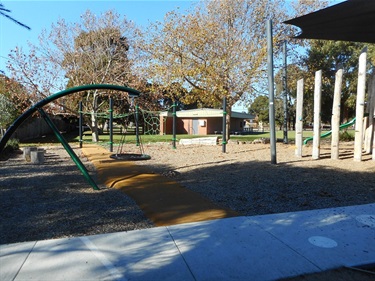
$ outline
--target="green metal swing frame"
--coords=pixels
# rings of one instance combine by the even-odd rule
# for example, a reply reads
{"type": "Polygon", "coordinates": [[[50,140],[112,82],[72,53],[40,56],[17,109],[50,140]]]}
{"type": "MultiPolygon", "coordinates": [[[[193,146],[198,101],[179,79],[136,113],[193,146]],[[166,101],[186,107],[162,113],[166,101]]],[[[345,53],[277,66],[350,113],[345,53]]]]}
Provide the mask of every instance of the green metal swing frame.
{"type": "Polygon", "coordinates": [[[116,85],[108,84],[94,84],[90,85],[86,85],[70,88],[56,93],[38,102],[31,107],[16,119],[12,125],[8,129],[0,141],[0,154],[4,149],[6,144],[18,127],[28,118],[34,113],[38,111],[53,131],[58,140],[59,140],[87,181],[91,185],[94,190],[99,190],[98,186],[91,177],[83,164],[68,143],[42,108],[49,103],[59,98],[75,93],[84,91],[105,89],[103,90],[115,90],[119,91],[126,92],[132,97],[138,97],[140,94],[140,92],[134,89],[128,87],[116,85]]]}

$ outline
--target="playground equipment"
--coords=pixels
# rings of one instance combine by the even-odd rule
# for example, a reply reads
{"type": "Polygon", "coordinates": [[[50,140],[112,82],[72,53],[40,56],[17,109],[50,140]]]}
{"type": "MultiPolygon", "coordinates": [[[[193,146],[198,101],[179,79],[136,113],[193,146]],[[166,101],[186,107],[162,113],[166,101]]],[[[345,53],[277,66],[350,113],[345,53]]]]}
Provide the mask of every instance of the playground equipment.
{"type": "MultiPolygon", "coordinates": [[[[340,131],[341,130],[349,127],[355,125],[356,119],[357,118],[353,118],[352,120],[339,126],[340,131]]],[[[320,138],[326,138],[330,136],[332,134],[332,130],[330,130],[320,135],[320,138]]],[[[303,144],[306,145],[308,142],[313,140],[313,137],[309,137],[304,140],[303,144]]]]}
{"type": "MultiPolygon", "coordinates": [[[[139,106],[135,105],[134,99],[132,100],[129,113],[115,114],[114,115],[113,100],[112,96],[109,100],[109,108],[108,113],[98,113],[97,116],[106,120],[107,129],[105,129],[109,134],[109,151],[113,152],[114,141],[113,143],[114,124],[115,120],[120,120],[119,124],[121,124],[120,128],[121,139],[115,154],[110,155],[110,158],[118,160],[132,161],[141,160],[147,160],[151,158],[149,155],[145,154],[141,139],[141,134],[147,134],[151,135],[155,134],[159,134],[159,116],[154,112],[141,109],[139,106]],[[136,135],[136,146],[139,147],[140,153],[129,153],[123,150],[125,149],[124,145],[126,142],[126,135],[136,135]]],[[[83,148],[83,114],[92,114],[83,112],[82,111],[82,103],[80,103],[79,112],[80,112],[79,125],[80,130],[79,137],[80,147],[83,148]]]]}
{"type": "Polygon", "coordinates": [[[29,117],[34,113],[38,111],[53,131],[58,140],[59,140],[90,185],[96,190],[100,189],[99,188],[90,176],[87,170],[73,150],[68,143],[61,134],[47,114],[42,108],[42,107],[55,100],[64,96],[82,91],[97,90],[103,89],[108,90],[114,90],[126,92],[132,97],[136,97],[139,96],[140,92],[134,89],[122,86],[117,85],[105,84],[93,84],[91,85],[85,85],[71,88],[61,91],[50,96],[38,102],[31,107],[16,119],[6,132],[0,141],[0,153],[2,152],[6,144],[12,135],[21,124],[29,117]]]}
{"type": "Polygon", "coordinates": [[[143,146],[139,132],[139,109],[137,105],[136,105],[133,113],[134,115],[135,126],[136,138],[136,143],[140,150],[140,154],[132,153],[127,153],[123,151],[123,148],[126,141],[126,136],[128,129],[129,123],[129,119],[130,115],[127,116],[127,121],[125,122],[125,126],[126,126],[121,138],[120,144],[117,150],[117,153],[115,154],[110,155],[110,158],[118,160],[132,161],[143,160],[148,160],[152,158],[148,155],[146,153],[145,155],[143,146]]]}
{"type": "MultiPolygon", "coordinates": [[[[121,136],[124,128],[125,128],[128,134],[135,134],[137,139],[137,146],[139,143],[140,135],[160,135],[160,111],[152,111],[143,109],[137,105],[136,110],[137,112],[135,113],[134,105],[132,107],[132,111],[128,113],[119,113],[115,114],[113,97],[109,97],[109,109],[105,112],[96,113],[97,118],[100,118],[104,124],[101,132],[109,133],[109,151],[113,153],[113,136],[115,131],[120,132],[121,136]],[[135,123],[135,117],[136,113],[138,118],[138,126],[129,125],[132,123],[135,123]],[[114,125],[117,122],[119,126],[114,125]]],[[[79,137],[80,147],[82,147],[84,141],[83,139],[84,115],[88,115],[92,116],[92,112],[82,112],[82,101],[79,104],[79,130],[80,128],[79,137]]],[[[132,104],[134,104],[133,100],[132,104]]]]}
{"type": "Polygon", "coordinates": [[[315,77],[314,100],[314,137],[307,138],[303,142],[303,131],[302,126],[303,118],[302,114],[303,102],[303,79],[299,80],[297,84],[296,119],[296,157],[302,157],[302,145],[307,143],[313,139],[312,159],[320,159],[320,138],[324,138],[332,135],[331,146],[331,159],[339,159],[339,130],[355,125],[354,156],[354,161],[362,161],[363,150],[368,154],[372,153],[372,159],[375,160],[375,132],[374,128],[375,120],[375,73],[372,73],[368,85],[367,97],[369,101],[365,101],[366,85],[367,48],[364,48],[361,53],[359,59],[358,82],[356,104],[356,117],[346,124],[339,125],[340,115],[340,102],[342,78],[342,69],[339,69],[336,74],[335,88],[334,95],[332,113],[331,130],[321,135],[321,121],[320,116],[321,110],[320,106],[321,98],[321,85],[322,87],[321,71],[317,71],[315,77]]]}

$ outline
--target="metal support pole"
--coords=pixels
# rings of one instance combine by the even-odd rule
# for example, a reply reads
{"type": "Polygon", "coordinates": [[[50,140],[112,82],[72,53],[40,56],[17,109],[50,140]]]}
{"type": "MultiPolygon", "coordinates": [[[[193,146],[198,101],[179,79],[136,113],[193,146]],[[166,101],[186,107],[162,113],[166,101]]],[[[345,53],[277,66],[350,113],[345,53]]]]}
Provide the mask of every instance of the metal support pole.
{"type": "Polygon", "coordinates": [[[136,132],[136,146],[140,146],[139,130],[139,121],[138,116],[139,116],[138,112],[139,108],[137,104],[135,107],[135,116],[136,132]]]}
{"type": "Polygon", "coordinates": [[[272,40],[273,42],[272,29],[272,21],[268,19],[267,24],[267,51],[268,73],[269,95],[269,111],[270,131],[270,135],[271,157],[271,164],[277,164],[276,153],[276,140],[275,123],[275,119],[274,96],[274,83],[273,60],[273,45],[272,40]]]}
{"type": "Polygon", "coordinates": [[[110,115],[109,116],[109,143],[110,149],[109,147],[110,152],[113,152],[113,99],[114,98],[110,97],[109,102],[110,109],[109,110],[110,115]]]}
{"type": "Polygon", "coordinates": [[[288,95],[287,75],[287,43],[285,40],[283,43],[283,57],[284,61],[283,76],[283,97],[284,113],[283,132],[283,142],[284,144],[288,144],[288,95]]]}
{"type": "Polygon", "coordinates": [[[79,104],[79,147],[82,148],[83,146],[83,118],[82,105],[82,101],[80,101],[79,104]]]}
{"type": "Polygon", "coordinates": [[[173,130],[172,145],[173,149],[176,149],[176,102],[174,102],[173,105],[173,117],[172,122],[173,120],[172,127],[173,127],[172,130],[173,130]]]}
{"type": "Polygon", "coordinates": [[[226,97],[224,97],[223,100],[223,119],[222,132],[223,130],[222,137],[222,152],[225,153],[226,151],[226,142],[227,144],[226,137],[226,132],[227,112],[226,113],[227,104],[226,97]]]}
{"type": "Polygon", "coordinates": [[[53,131],[58,140],[59,140],[74,162],[82,173],[85,178],[90,185],[91,185],[94,190],[99,190],[98,186],[96,184],[89,174],[87,170],[83,164],[65,139],[60,133],[58,129],[55,125],[42,108],[38,108],[38,110],[41,115],[53,131]]]}

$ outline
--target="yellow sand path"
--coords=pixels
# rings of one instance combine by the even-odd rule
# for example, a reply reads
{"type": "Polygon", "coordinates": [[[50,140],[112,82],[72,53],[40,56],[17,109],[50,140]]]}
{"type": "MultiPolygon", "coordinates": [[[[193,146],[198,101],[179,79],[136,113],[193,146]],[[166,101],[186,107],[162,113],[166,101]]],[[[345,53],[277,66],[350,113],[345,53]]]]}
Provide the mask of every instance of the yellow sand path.
{"type": "Polygon", "coordinates": [[[237,216],[237,213],[229,209],[220,208],[197,193],[183,187],[178,183],[161,175],[152,173],[145,167],[136,164],[130,161],[123,161],[115,160],[110,158],[111,153],[102,147],[95,145],[86,145],[82,149],[82,153],[91,161],[96,168],[99,183],[104,184],[110,188],[116,188],[121,190],[134,199],[150,220],[157,226],[162,226],[201,221],[237,216]]]}

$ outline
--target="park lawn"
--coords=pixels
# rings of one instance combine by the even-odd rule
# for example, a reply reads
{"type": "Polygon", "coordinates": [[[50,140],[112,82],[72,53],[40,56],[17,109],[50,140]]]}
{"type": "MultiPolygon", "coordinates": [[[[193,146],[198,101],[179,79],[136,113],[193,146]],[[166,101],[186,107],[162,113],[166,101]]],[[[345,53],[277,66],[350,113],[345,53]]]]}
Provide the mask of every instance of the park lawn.
{"type": "MultiPolygon", "coordinates": [[[[254,141],[255,139],[266,138],[270,138],[270,132],[254,132],[248,135],[233,135],[229,138],[233,140],[248,141],[254,141]]],[[[171,135],[140,135],[142,143],[165,142],[171,142],[174,136],[171,135]]],[[[123,136],[119,135],[114,135],[113,140],[114,144],[119,143],[125,138],[125,143],[136,143],[136,135],[127,135],[123,139],[123,136]]],[[[181,139],[186,139],[208,137],[217,137],[221,138],[221,135],[197,135],[179,134],[175,136],[177,143],[181,139]]],[[[295,131],[288,131],[288,141],[295,141],[295,131]]],[[[101,135],[100,138],[101,142],[109,142],[109,135],[101,135]]],[[[92,136],[86,133],[83,138],[84,142],[90,142],[92,136]]],[[[283,131],[277,131],[276,136],[277,139],[283,139],[283,131]]],[[[311,137],[314,133],[311,131],[304,131],[304,137],[311,137]]],[[[78,136],[77,139],[78,142],[78,136]]]]}
{"type": "MultiPolygon", "coordinates": [[[[49,135],[41,138],[34,139],[20,143],[20,147],[26,146],[51,145],[60,144],[54,135],[49,135]]],[[[233,135],[229,138],[232,140],[236,140],[240,141],[249,142],[262,138],[270,138],[270,132],[254,132],[247,135],[233,135]]],[[[143,143],[168,142],[172,142],[173,136],[171,135],[141,135],[139,140],[143,143]]],[[[124,136],[120,134],[113,134],[113,142],[115,146],[123,142],[126,143],[136,143],[136,135],[128,135],[124,136]]],[[[175,136],[177,142],[181,139],[197,138],[202,137],[213,137],[215,136],[221,138],[221,135],[194,135],[180,134],[175,136]]],[[[76,132],[74,133],[65,134],[64,136],[67,141],[72,144],[79,143],[79,137],[76,132]]],[[[109,134],[103,134],[99,136],[100,140],[98,144],[103,145],[109,145],[109,134]]],[[[84,132],[83,141],[85,143],[91,143],[91,135],[89,131],[84,132]]],[[[295,138],[295,131],[288,131],[288,142],[294,142],[295,138]]],[[[283,137],[284,131],[276,131],[276,137],[278,141],[282,141],[285,138],[283,137]]],[[[303,132],[303,138],[312,137],[313,135],[313,130],[307,130],[303,132]]],[[[350,134],[354,135],[354,130],[347,130],[350,134]]],[[[326,131],[322,131],[323,134],[326,131]]]]}

